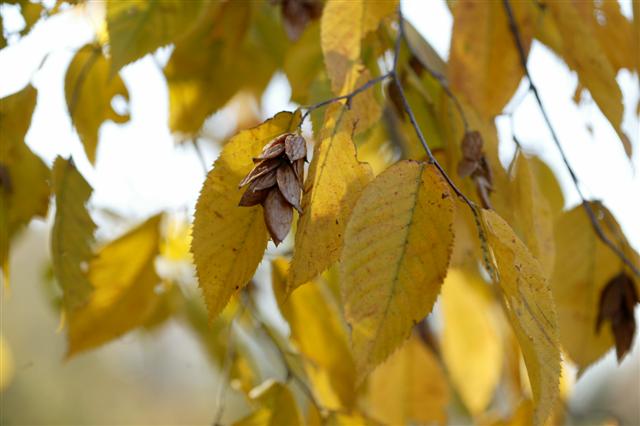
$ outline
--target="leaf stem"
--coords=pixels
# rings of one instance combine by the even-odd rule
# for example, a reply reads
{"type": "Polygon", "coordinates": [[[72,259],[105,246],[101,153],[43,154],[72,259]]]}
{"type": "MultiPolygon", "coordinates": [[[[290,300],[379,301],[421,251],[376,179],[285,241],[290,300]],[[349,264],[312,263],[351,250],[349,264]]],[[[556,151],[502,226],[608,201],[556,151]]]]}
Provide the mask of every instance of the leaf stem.
{"type": "Polygon", "coordinates": [[[508,19],[509,26],[518,54],[520,63],[524,73],[529,82],[529,90],[534,96],[549,131],[575,186],[577,192],[581,199],[581,203],[587,215],[596,234],[606,246],[607,245],[636,276],[640,277],[640,271],[618,246],[617,246],[607,237],[599,223],[595,213],[590,203],[585,197],[582,192],[579,181],[573,169],[569,163],[567,156],[560,142],[556,132],[545,109],[537,88],[531,77],[527,64],[527,57],[518,26],[516,22],[511,4],[509,0],[503,0],[502,3],[508,19]]]}

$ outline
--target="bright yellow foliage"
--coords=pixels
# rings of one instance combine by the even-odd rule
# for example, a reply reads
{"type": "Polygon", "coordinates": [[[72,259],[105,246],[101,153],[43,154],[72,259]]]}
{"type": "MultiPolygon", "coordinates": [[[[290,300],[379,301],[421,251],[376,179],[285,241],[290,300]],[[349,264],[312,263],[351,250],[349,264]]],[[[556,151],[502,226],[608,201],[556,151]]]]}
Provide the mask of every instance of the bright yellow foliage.
{"type": "Polygon", "coordinates": [[[291,338],[308,361],[305,365],[307,373],[317,390],[320,402],[327,408],[351,408],[355,401],[355,365],[350,351],[346,327],[340,318],[338,307],[329,290],[318,282],[311,282],[299,288],[286,298],[286,280],[288,269],[288,262],[281,257],[272,261],[272,285],[280,309],[291,329],[291,338]]]}
{"type": "Polygon", "coordinates": [[[559,35],[559,46],[551,46],[561,53],[567,65],[576,71],[581,84],[587,88],[602,112],[614,128],[620,137],[627,155],[631,157],[632,147],[627,137],[622,131],[621,126],[623,114],[622,93],[616,81],[616,73],[606,54],[601,49],[597,38],[589,27],[590,23],[581,17],[578,7],[579,2],[559,1],[549,3],[549,10],[554,20],[556,30],[559,35]]]}
{"type": "Polygon", "coordinates": [[[546,277],[550,277],[554,262],[555,254],[555,245],[553,231],[553,215],[549,204],[538,184],[530,159],[522,153],[518,153],[511,167],[511,203],[513,211],[513,219],[512,224],[531,253],[541,264],[546,277]]]}
{"type": "Polygon", "coordinates": [[[454,205],[447,185],[434,166],[411,161],[402,161],[390,167],[365,188],[353,211],[345,232],[345,243],[340,262],[340,284],[346,319],[351,329],[351,340],[360,382],[377,365],[383,361],[409,337],[413,325],[421,321],[431,310],[446,274],[452,250],[454,205]]]}
{"type": "Polygon", "coordinates": [[[252,277],[262,257],[267,244],[267,233],[263,217],[262,207],[256,206],[248,208],[237,206],[244,191],[238,188],[239,181],[253,168],[252,158],[259,155],[263,146],[276,136],[294,130],[299,122],[299,115],[283,112],[255,128],[240,132],[227,143],[206,179],[196,206],[193,230],[192,251],[200,285],[212,320],[220,313],[232,295],[247,284],[252,277]]]}
{"type": "Polygon", "coordinates": [[[0,100],[0,176],[0,253],[0,266],[3,270],[5,282],[8,285],[8,262],[10,242],[15,235],[34,217],[45,217],[48,210],[50,190],[48,181],[50,176],[50,171],[40,158],[33,153],[25,143],[25,136],[30,126],[32,114],[35,108],[37,94],[36,89],[30,85],[21,91],[0,100]]]}
{"type": "Polygon", "coordinates": [[[322,134],[314,148],[314,153],[305,182],[302,203],[303,213],[300,217],[295,238],[295,248],[288,283],[289,292],[311,280],[338,260],[343,243],[345,228],[352,209],[362,190],[373,177],[369,166],[358,161],[352,137],[353,128],[351,115],[344,107],[336,106],[328,109],[322,134]]]}
{"type": "Polygon", "coordinates": [[[88,264],[93,255],[94,233],[96,226],[87,211],[86,204],[92,194],[92,189],[77,170],[72,160],[68,160],[58,157],[53,165],[53,188],[56,198],[56,212],[51,237],[51,249],[53,270],[58,283],[63,290],[63,305],[67,314],[83,306],[87,301],[93,289],[87,276],[88,264]]]}
{"type": "Polygon", "coordinates": [[[237,422],[233,426],[282,426],[280,425],[294,426],[303,425],[303,420],[295,400],[289,389],[284,384],[276,382],[272,380],[268,380],[250,391],[249,397],[253,400],[259,403],[258,408],[253,413],[237,422]]]}
{"type": "Polygon", "coordinates": [[[111,58],[111,75],[115,75],[117,71],[125,65],[143,57],[149,53],[153,53],[157,48],[174,42],[189,33],[189,29],[196,20],[206,3],[202,1],[158,0],[147,0],[131,1],[109,0],[106,5],[107,23],[111,58]]]}
{"type": "Polygon", "coordinates": [[[129,121],[129,113],[121,114],[117,113],[111,106],[112,99],[116,96],[122,96],[127,102],[129,98],[128,91],[119,75],[111,76],[111,60],[102,54],[101,46],[91,45],[86,45],[77,52],[67,70],[65,78],[65,94],[68,110],[90,162],[95,163],[98,141],[99,129],[104,121],[111,120],[120,124],[129,121]]]}
{"type": "Polygon", "coordinates": [[[449,386],[444,373],[437,358],[424,344],[417,335],[413,335],[403,346],[373,372],[369,381],[369,403],[373,417],[390,425],[423,424],[434,424],[445,425],[447,420],[447,408],[450,396],[449,386]]]}
{"type": "MultiPolygon", "coordinates": [[[[594,232],[588,217],[582,206],[578,205],[558,218],[555,228],[555,238],[557,250],[557,257],[552,278],[552,289],[558,312],[560,339],[569,356],[582,371],[605,354],[613,345],[614,341],[609,327],[604,326],[596,333],[596,324],[600,303],[600,294],[609,281],[623,270],[622,264],[612,250],[603,243],[594,232]]],[[[601,218],[599,222],[610,240],[622,247],[630,259],[640,266],[640,258],[626,241],[615,219],[607,209],[597,203],[592,203],[592,207],[601,218]]],[[[640,282],[636,281],[636,287],[640,291],[640,282]]]]}
{"type": "MultiPolygon", "coordinates": [[[[453,89],[462,93],[484,118],[492,118],[501,112],[516,90],[524,73],[513,38],[508,26],[508,20],[501,1],[480,2],[471,0],[464,0],[455,3],[453,7],[454,23],[451,41],[449,65],[449,77],[453,89]]],[[[526,50],[531,43],[537,14],[536,6],[530,2],[511,1],[514,13],[526,50]]]]}
{"type": "Polygon", "coordinates": [[[441,302],[442,306],[443,328],[441,340],[442,355],[453,384],[459,392],[463,402],[474,416],[483,413],[491,401],[500,379],[504,351],[496,309],[497,306],[492,297],[487,284],[476,274],[460,269],[450,269],[443,284],[441,302]]]}
{"type": "Polygon", "coordinates": [[[398,4],[398,0],[375,0],[371,1],[361,0],[346,1],[338,0],[328,0],[325,4],[321,20],[321,45],[328,74],[332,83],[333,92],[337,93],[343,90],[349,74],[360,61],[362,39],[371,31],[375,30],[383,19],[393,14],[398,4]]]}
{"type": "Polygon", "coordinates": [[[508,224],[493,211],[483,210],[482,215],[487,235],[488,243],[492,251],[496,268],[493,272],[494,280],[500,289],[505,310],[522,350],[535,403],[534,425],[542,425],[551,413],[558,395],[558,384],[560,373],[560,351],[557,333],[558,323],[551,291],[540,264],[531,254],[523,243],[518,238],[508,224]]]}
{"type": "Polygon", "coordinates": [[[110,341],[139,326],[143,325],[154,309],[161,296],[155,292],[155,288],[160,282],[160,278],[156,275],[154,261],[159,252],[160,224],[161,216],[157,214],[133,230],[104,246],[90,262],[88,272],[88,278],[92,286],[93,290],[86,304],[68,313],[68,344],[67,357],[73,356],[79,352],[93,348],[110,341]]]}

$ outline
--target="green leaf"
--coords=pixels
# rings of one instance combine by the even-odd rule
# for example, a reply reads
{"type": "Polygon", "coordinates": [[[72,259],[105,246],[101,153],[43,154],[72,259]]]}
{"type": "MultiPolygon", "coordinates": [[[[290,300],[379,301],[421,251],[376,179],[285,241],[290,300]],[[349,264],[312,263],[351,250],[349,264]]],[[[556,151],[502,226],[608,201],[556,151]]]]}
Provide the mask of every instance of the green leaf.
{"type": "Polygon", "coordinates": [[[63,307],[68,314],[86,303],[93,289],[87,275],[89,263],[93,255],[94,233],[96,226],[92,220],[86,208],[86,204],[92,194],[92,189],[76,168],[72,160],[68,160],[58,157],[55,161],[53,168],[53,187],[56,198],[56,212],[51,237],[51,251],[54,274],[63,291],[63,307]]]}

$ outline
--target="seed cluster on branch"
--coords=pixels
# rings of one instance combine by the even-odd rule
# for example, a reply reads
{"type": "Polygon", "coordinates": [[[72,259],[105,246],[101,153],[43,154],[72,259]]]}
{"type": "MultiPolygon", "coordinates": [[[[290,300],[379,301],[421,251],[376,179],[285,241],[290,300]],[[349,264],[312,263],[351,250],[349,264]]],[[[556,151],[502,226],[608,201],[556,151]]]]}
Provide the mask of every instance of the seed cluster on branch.
{"type": "Polygon", "coordinates": [[[306,141],[300,134],[286,133],[275,138],[266,145],[259,156],[253,159],[255,166],[240,182],[239,188],[249,185],[238,205],[247,207],[261,204],[264,212],[264,220],[271,238],[276,246],[283,241],[290,229],[293,217],[293,208],[302,213],[300,205],[302,188],[304,177],[304,163],[307,157],[306,141]]]}

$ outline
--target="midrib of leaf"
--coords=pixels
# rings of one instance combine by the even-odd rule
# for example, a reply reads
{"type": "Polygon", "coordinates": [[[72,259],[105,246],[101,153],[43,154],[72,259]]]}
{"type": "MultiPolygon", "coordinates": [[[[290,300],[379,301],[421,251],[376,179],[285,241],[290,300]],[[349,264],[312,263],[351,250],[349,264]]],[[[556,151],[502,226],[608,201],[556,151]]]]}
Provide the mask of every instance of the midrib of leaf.
{"type": "MultiPolygon", "coordinates": [[[[420,189],[420,183],[422,178],[422,174],[424,170],[424,164],[420,163],[420,169],[417,174],[416,185],[416,189],[413,193],[414,201],[410,213],[410,218],[405,228],[406,229],[404,241],[401,253],[395,266],[395,270],[393,275],[393,279],[389,296],[387,299],[382,317],[378,325],[373,341],[377,344],[381,329],[386,320],[391,303],[396,291],[400,268],[403,262],[408,244],[408,238],[414,219],[414,215],[418,200],[418,193],[420,189]]],[[[369,351],[369,360],[370,358],[373,351],[369,351]]]]}
{"type": "Polygon", "coordinates": [[[78,73],[76,81],[74,83],[74,87],[72,92],[71,101],[68,106],[69,110],[69,115],[74,119],[75,110],[80,94],[82,86],[90,70],[93,66],[101,54],[100,49],[93,45],[92,49],[91,56],[87,59],[79,73],[78,73]]]}

